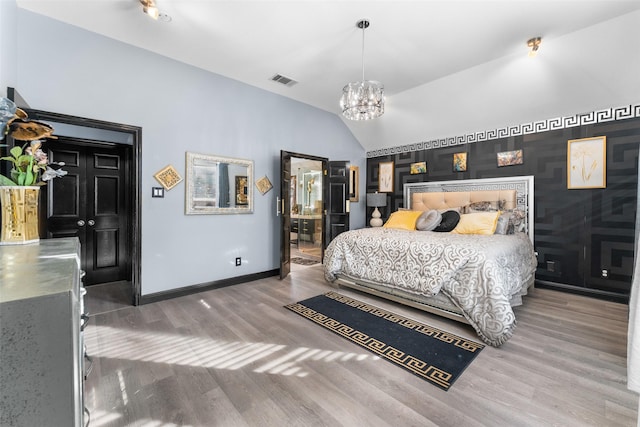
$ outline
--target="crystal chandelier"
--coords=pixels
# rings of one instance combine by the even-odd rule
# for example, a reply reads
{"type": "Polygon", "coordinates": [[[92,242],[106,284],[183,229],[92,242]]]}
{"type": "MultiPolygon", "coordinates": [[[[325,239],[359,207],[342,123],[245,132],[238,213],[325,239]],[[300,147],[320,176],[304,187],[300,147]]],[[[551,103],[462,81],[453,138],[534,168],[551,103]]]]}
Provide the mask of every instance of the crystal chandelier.
{"type": "Polygon", "coordinates": [[[384,88],[383,84],[377,81],[366,81],[364,75],[364,30],[370,26],[369,21],[364,19],[357,22],[357,27],[362,29],[362,81],[354,82],[348,84],[344,86],[340,104],[344,117],[351,120],[367,120],[379,117],[384,113],[384,88]]]}

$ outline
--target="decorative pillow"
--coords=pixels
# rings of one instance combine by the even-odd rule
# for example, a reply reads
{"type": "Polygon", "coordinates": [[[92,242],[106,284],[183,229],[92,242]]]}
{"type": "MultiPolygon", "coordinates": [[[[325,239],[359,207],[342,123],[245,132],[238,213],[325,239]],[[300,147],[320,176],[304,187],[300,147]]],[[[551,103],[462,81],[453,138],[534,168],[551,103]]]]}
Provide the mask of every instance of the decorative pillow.
{"type": "Polygon", "coordinates": [[[438,232],[449,232],[453,230],[457,225],[460,220],[461,215],[457,211],[453,210],[449,210],[442,213],[442,219],[440,223],[433,231],[438,232]]]}
{"type": "Polygon", "coordinates": [[[386,222],[383,227],[401,229],[412,230],[416,230],[416,222],[419,216],[422,215],[423,211],[404,210],[400,211],[393,212],[389,218],[386,222]]]}
{"type": "Polygon", "coordinates": [[[468,205],[464,207],[463,213],[486,212],[492,211],[496,211],[500,210],[500,203],[497,201],[482,201],[480,202],[475,202],[468,205]]]}
{"type": "Polygon", "coordinates": [[[460,221],[452,232],[458,234],[480,234],[485,235],[494,234],[501,212],[477,212],[475,213],[464,214],[460,216],[460,221]]]}
{"type": "Polygon", "coordinates": [[[416,229],[422,231],[430,231],[436,228],[440,224],[442,219],[442,215],[436,210],[430,210],[426,211],[419,216],[416,223],[416,229]]]}
{"type": "Polygon", "coordinates": [[[515,209],[510,212],[509,224],[507,230],[507,234],[513,234],[516,232],[525,232],[525,212],[520,209],[515,209]]]}
{"type": "Polygon", "coordinates": [[[498,218],[498,220],[494,234],[500,234],[502,235],[507,234],[511,212],[502,212],[498,218]]]}

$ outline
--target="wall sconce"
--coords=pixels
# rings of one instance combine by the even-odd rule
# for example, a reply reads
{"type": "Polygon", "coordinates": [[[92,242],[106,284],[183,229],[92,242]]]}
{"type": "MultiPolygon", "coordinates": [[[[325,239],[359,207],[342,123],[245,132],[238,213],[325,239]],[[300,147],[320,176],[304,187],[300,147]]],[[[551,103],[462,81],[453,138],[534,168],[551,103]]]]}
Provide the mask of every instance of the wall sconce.
{"type": "Polygon", "coordinates": [[[541,37],[534,37],[536,38],[532,38],[527,41],[527,45],[530,49],[528,56],[531,57],[535,57],[541,43],[541,37]]]}
{"type": "Polygon", "coordinates": [[[375,207],[370,222],[370,227],[379,227],[383,225],[383,220],[381,219],[381,215],[377,207],[385,207],[387,203],[387,193],[377,193],[367,193],[367,206],[371,207],[375,207]]]}

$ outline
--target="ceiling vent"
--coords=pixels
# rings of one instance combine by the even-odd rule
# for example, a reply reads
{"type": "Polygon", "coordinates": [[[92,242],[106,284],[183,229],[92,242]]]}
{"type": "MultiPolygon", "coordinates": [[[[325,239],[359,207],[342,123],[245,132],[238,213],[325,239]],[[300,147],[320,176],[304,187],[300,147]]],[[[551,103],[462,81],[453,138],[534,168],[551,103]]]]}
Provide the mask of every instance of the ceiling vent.
{"type": "Polygon", "coordinates": [[[290,87],[298,83],[298,82],[290,78],[283,76],[279,74],[275,74],[271,79],[273,81],[290,87]]]}

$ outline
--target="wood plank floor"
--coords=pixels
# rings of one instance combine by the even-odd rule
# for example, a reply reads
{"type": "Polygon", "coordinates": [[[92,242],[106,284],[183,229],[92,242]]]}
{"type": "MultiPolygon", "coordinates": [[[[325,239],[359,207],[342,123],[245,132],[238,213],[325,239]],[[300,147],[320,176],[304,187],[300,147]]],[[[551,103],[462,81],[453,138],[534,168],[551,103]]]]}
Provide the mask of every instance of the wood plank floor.
{"type": "MultiPolygon", "coordinates": [[[[282,307],[286,305],[333,289],[323,279],[321,264],[297,269],[285,280],[270,278],[137,307],[127,307],[93,316],[85,333],[86,346],[94,362],[85,387],[85,405],[91,412],[91,426],[526,426],[636,426],[638,397],[626,389],[626,350],[627,306],[544,289],[535,289],[516,310],[518,325],[514,336],[499,349],[486,346],[447,393],[282,307]]],[[[471,339],[477,339],[471,327],[342,288],[342,293],[471,339]]]]}

